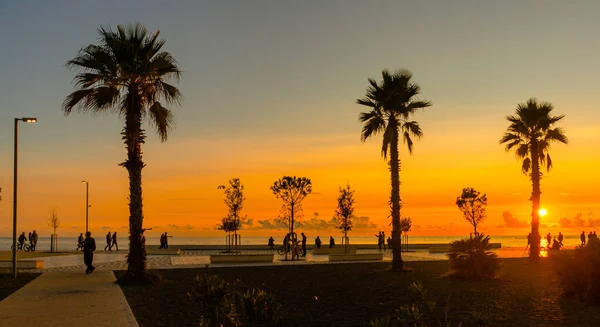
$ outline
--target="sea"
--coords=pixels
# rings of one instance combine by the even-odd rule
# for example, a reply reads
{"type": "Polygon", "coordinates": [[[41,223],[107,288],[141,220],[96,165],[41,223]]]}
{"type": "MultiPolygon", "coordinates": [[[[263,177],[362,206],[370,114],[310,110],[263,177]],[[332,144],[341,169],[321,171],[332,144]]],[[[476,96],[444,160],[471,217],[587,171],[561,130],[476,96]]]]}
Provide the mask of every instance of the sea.
{"type": "MultiPolygon", "coordinates": [[[[179,237],[175,235],[169,238],[169,245],[172,247],[176,245],[221,245],[226,243],[225,237],[179,237]]],[[[517,236],[491,236],[491,242],[496,243],[501,243],[502,248],[513,249],[524,249],[527,245],[527,237],[522,235],[517,236]]],[[[439,244],[448,243],[466,237],[464,236],[408,236],[408,244],[439,244]]],[[[77,237],[71,236],[61,237],[59,234],[58,238],[59,250],[69,251],[76,249],[77,243],[77,237]]],[[[350,236],[350,244],[376,244],[377,240],[375,236],[350,236]]],[[[268,237],[244,237],[242,234],[241,241],[241,245],[259,245],[268,243],[268,237]]],[[[563,242],[566,248],[571,248],[580,244],[579,235],[565,235],[563,242]]],[[[50,251],[50,237],[40,237],[38,241],[37,251],[50,251]]],[[[10,250],[12,243],[12,237],[0,237],[0,251],[6,250],[10,250]]],[[[159,237],[147,237],[147,244],[160,244],[159,237]]],[[[118,242],[125,250],[127,247],[127,237],[119,237],[118,242]]],[[[276,244],[282,243],[283,235],[279,236],[273,235],[276,244]]],[[[321,235],[321,238],[324,243],[329,243],[329,235],[321,235]]],[[[98,244],[104,244],[104,236],[95,238],[98,244]]],[[[341,236],[335,236],[336,244],[342,244],[341,236]]],[[[313,237],[309,236],[309,243],[312,243],[313,237]]]]}

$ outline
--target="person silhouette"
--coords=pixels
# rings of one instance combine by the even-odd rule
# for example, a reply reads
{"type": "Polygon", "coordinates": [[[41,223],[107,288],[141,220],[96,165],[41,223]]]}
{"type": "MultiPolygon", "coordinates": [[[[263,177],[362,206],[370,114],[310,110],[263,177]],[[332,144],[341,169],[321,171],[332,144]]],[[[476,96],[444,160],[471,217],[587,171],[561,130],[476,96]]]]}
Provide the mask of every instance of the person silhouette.
{"type": "Polygon", "coordinates": [[[274,246],[274,240],[272,236],[271,236],[268,241],[268,245],[271,250],[273,250],[274,246]]]}
{"type": "Polygon", "coordinates": [[[557,239],[561,246],[563,246],[563,241],[564,237],[562,233],[560,232],[559,231],[558,237],[557,239]]]}
{"type": "Polygon", "coordinates": [[[116,247],[117,252],[119,249],[118,250],[117,237],[117,232],[115,231],[112,236],[111,238],[112,242],[111,248],[112,246],[116,247]]]}
{"type": "Polygon", "coordinates": [[[335,241],[333,237],[334,236],[330,236],[330,248],[333,248],[335,245],[335,241]]]}
{"type": "Polygon", "coordinates": [[[109,251],[112,251],[111,240],[111,232],[109,231],[106,236],[106,245],[104,249],[105,252],[108,248],[109,251]]]}
{"type": "Polygon", "coordinates": [[[95,267],[93,265],[93,253],[96,249],[95,239],[91,237],[91,232],[87,231],[89,232],[86,232],[86,237],[83,243],[84,243],[84,262],[87,267],[86,271],[86,275],[94,271],[95,267]]]}
{"type": "Polygon", "coordinates": [[[319,236],[317,236],[315,240],[315,244],[318,249],[322,248],[321,247],[322,242],[319,236]]]}
{"type": "Polygon", "coordinates": [[[585,246],[586,242],[586,236],[585,231],[582,231],[582,233],[580,235],[581,246],[585,246]]]}

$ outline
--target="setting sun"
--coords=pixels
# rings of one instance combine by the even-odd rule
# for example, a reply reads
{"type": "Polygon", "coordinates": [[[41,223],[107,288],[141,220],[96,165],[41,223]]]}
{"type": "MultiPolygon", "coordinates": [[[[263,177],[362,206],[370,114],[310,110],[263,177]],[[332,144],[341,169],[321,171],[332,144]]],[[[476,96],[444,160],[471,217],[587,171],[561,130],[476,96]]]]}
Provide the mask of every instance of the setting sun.
{"type": "Polygon", "coordinates": [[[547,212],[545,208],[544,210],[543,208],[539,210],[539,215],[543,217],[544,216],[548,213],[547,212]]]}

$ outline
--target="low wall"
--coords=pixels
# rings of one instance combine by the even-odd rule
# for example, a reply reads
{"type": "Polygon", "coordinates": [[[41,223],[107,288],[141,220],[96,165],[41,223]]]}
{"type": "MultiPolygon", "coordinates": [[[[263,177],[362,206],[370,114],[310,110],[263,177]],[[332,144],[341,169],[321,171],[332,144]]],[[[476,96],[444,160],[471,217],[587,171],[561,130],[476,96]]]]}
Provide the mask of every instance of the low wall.
{"type": "MultiPolygon", "coordinates": [[[[174,243],[169,245],[169,248],[177,248],[183,251],[205,251],[209,250],[211,251],[216,250],[223,251],[227,250],[227,246],[223,244],[224,245],[179,245],[174,243]]],[[[410,250],[426,250],[431,247],[442,246],[448,246],[448,243],[439,243],[435,244],[421,243],[415,243],[413,244],[409,243],[408,245],[402,244],[404,250],[406,246],[410,250]]],[[[266,251],[271,249],[266,245],[251,245],[246,244],[239,246],[239,250],[255,250],[266,251]]],[[[352,244],[351,242],[350,247],[358,249],[379,249],[378,244],[352,244]]],[[[501,243],[490,243],[493,249],[501,247],[501,243]]],[[[316,246],[313,244],[307,244],[307,250],[315,250],[316,246]]],[[[147,245],[145,249],[158,249],[158,245],[147,245]]],[[[280,247],[281,243],[276,243],[273,251],[280,247]]],[[[323,244],[321,248],[328,248],[328,244],[323,244]]],[[[344,246],[337,244],[336,248],[344,246]]]]}
{"type": "Polygon", "coordinates": [[[335,262],[336,261],[378,261],[383,259],[383,253],[364,253],[362,254],[330,254],[329,257],[329,261],[335,262]]]}
{"type": "MultiPolygon", "coordinates": [[[[450,244],[433,244],[428,247],[429,253],[446,253],[448,252],[450,248],[450,244]]],[[[492,249],[500,249],[501,247],[501,243],[490,243],[491,250],[492,249]]]]}
{"type": "Polygon", "coordinates": [[[343,253],[352,254],[356,254],[357,250],[356,248],[352,246],[348,246],[347,250],[346,252],[344,246],[339,246],[331,248],[327,247],[316,248],[316,247],[312,249],[312,254],[315,255],[339,254],[345,254],[343,253]]]}
{"type": "MultiPolygon", "coordinates": [[[[18,260],[17,263],[17,269],[43,269],[44,267],[44,261],[42,260],[18,260]]],[[[10,260],[0,260],[0,268],[12,268],[12,261],[10,260]]]]}
{"type": "Polygon", "coordinates": [[[273,262],[274,258],[274,254],[218,254],[214,255],[210,255],[210,262],[215,264],[218,263],[254,263],[269,262],[273,262]]]}

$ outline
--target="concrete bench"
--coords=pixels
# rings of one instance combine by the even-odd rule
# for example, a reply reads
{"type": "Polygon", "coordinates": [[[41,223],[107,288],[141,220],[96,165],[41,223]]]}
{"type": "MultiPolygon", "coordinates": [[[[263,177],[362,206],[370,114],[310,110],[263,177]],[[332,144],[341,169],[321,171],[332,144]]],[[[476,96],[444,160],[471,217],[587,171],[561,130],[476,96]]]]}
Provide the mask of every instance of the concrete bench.
{"type": "Polygon", "coordinates": [[[317,255],[338,254],[345,254],[343,253],[352,254],[356,254],[356,248],[351,246],[348,247],[347,252],[345,252],[345,250],[343,246],[337,246],[339,247],[328,248],[330,247],[313,248],[312,253],[313,255],[317,255]]]}
{"type": "MultiPolygon", "coordinates": [[[[17,269],[43,269],[44,267],[44,261],[42,260],[17,260],[17,269]]],[[[12,268],[12,261],[10,260],[0,260],[0,268],[12,268]]]]}
{"type": "Polygon", "coordinates": [[[179,248],[157,249],[159,248],[146,248],[146,254],[149,255],[180,255],[181,251],[179,248]]]}
{"type": "Polygon", "coordinates": [[[363,253],[359,254],[330,254],[329,257],[329,261],[333,261],[331,262],[338,261],[376,261],[383,260],[383,253],[363,253]]]}
{"type": "Polygon", "coordinates": [[[274,262],[274,254],[216,254],[214,255],[210,255],[210,262],[214,264],[219,263],[257,263],[274,262]]]}

